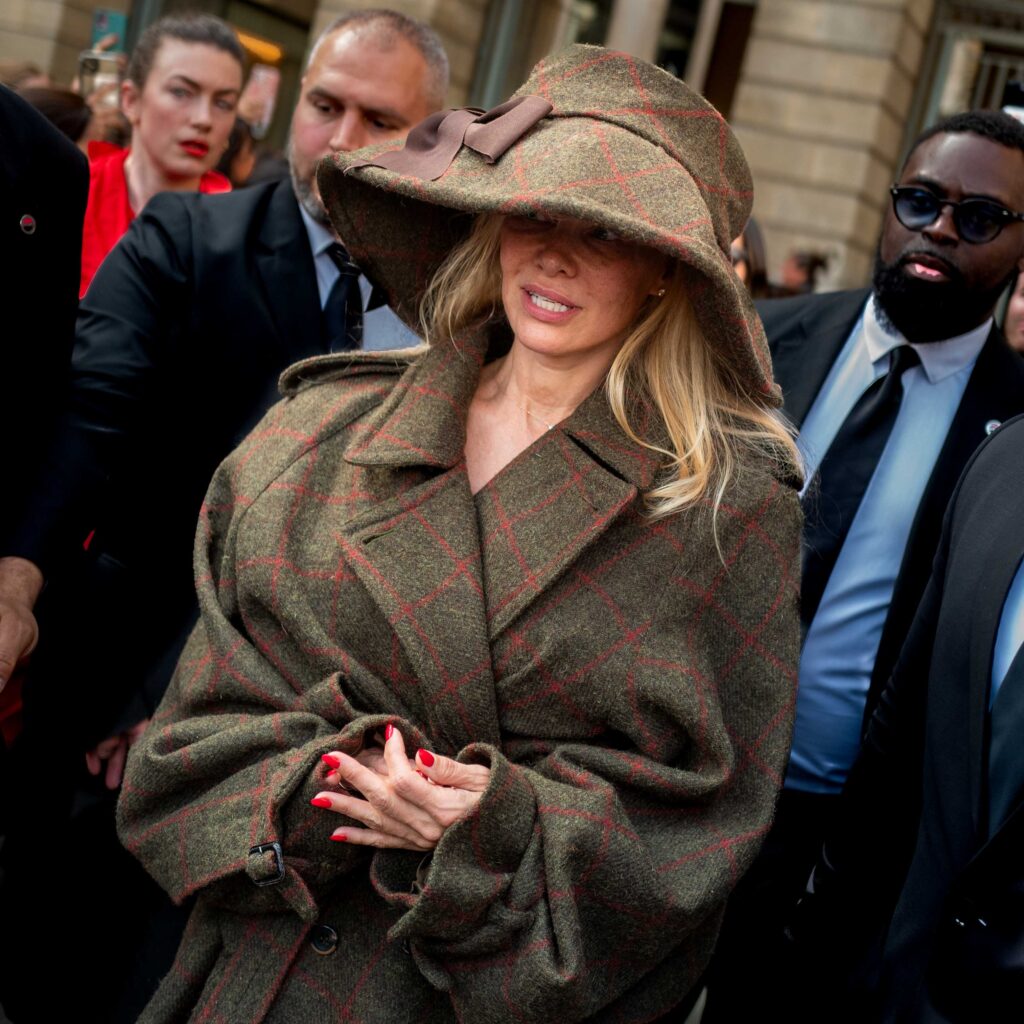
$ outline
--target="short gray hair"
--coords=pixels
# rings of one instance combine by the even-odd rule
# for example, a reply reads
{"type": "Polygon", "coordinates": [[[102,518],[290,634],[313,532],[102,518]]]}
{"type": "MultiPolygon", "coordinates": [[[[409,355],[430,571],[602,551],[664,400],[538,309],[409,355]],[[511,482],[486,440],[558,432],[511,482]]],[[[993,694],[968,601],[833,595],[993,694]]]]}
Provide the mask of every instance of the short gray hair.
{"type": "Polygon", "coordinates": [[[440,109],[444,104],[449,84],[450,71],[448,57],[438,34],[423,22],[393,10],[382,8],[348,11],[334,19],[320,34],[310,50],[306,68],[311,64],[320,46],[326,38],[344,29],[367,29],[381,49],[389,49],[397,37],[403,38],[420,52],[427,66],[426,98],[435,109],[440,109]]]}

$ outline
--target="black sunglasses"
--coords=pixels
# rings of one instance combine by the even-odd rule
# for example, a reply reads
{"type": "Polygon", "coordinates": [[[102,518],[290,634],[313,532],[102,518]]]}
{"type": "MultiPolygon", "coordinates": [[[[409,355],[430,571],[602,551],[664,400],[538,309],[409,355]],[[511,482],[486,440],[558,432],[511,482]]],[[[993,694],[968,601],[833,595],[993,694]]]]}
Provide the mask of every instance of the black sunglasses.
{"type": "Polygon", "coordinates": [[[965,243],[978,244],[989,242],[996,238],[1004,227],[1014,221],[1024,221],[1024,213],[1015,212],[994,201],[981,198],[972,198],[956,201],[941,198],[927,189],[919,187],[893,185],[890,190],[895,215],[901,224],[909,230],[918,231],[934,223],[946,205],[952,209],[953,222],[960,237],[965,243]]]}

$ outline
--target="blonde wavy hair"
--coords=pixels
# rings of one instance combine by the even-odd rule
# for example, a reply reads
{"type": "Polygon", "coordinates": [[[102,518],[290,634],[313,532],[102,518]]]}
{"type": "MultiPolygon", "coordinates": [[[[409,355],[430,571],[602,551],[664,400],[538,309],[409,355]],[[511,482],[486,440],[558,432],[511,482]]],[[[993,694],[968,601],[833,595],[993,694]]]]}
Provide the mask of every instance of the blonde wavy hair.
{"type": "MultiPolygon", "coordinates": [[[[615,358],[604,385],[611,408],[622,429],[636,443],[664,457],[664,470],[658,482],[645,496],[651,516],[662,517],[692,506],[707,505],[716,513],[741,462],[752,453],[769,460],[786,473],[798,472],[800,461],[792,431],[778,412],[746,394],[726,360],[706,341],[689,300],[684,266],[675,260],[662,299],[648,301],[615,358]],[[640,434],[634,421],[635,410],[653,406],[663,420],[667,437],[660,444],[640,434]]],[[[497,214],[479,214],[467,238],[455,248],[431,280],[420,306],[420,325],[426,344],[437,344],[502,316],[499,248],[502,216],[497,214]]]]}

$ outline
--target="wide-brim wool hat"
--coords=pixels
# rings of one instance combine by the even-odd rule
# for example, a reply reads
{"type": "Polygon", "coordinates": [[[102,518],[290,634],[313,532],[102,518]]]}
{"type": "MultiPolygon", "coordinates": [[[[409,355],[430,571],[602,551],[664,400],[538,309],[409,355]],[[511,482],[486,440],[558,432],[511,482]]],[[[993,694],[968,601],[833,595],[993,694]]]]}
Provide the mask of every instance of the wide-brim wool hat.
{"type": "Polygon", "coordinates": [[[673,75],[627,54],[587,45],[576,45],[539,63],[510,101],[488,112],[461,110],[438,112],[412,130],[407,140],[329,157],[319,168],[317,184],[333,224],[355,261],[405,322],[416,329],[420,300],[436,269],[470,229],[475,215],[486,212],[571,217],[604,226],[627,239],[665,253],[687,268],[688,293],[704,335],[727,359],[737,385],[765,404],[782,404],[761,324],[747,291],[732,269],[729,243],[742,232],[749,216],[753,192],[748,164],[730,128],[714,108],[673,75]]]}

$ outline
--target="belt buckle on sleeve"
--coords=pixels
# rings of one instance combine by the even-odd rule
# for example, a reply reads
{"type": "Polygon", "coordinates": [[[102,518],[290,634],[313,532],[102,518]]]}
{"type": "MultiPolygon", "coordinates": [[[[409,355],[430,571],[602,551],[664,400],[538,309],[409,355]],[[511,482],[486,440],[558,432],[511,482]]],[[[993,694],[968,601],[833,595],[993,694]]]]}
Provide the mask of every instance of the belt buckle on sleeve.
{"type": "Polygon", "coordinates": [[[250,877],[255,885],[262,887],[277,884],[285,878],[285,868],[282,848],[280,842],[275,841],[256,845],[249,850],[249,858],[255,856],[259,857],[269,852],[273,852],[276,870],[274,874],[266,878],[256,878],[250,870],[250,877]]]}

